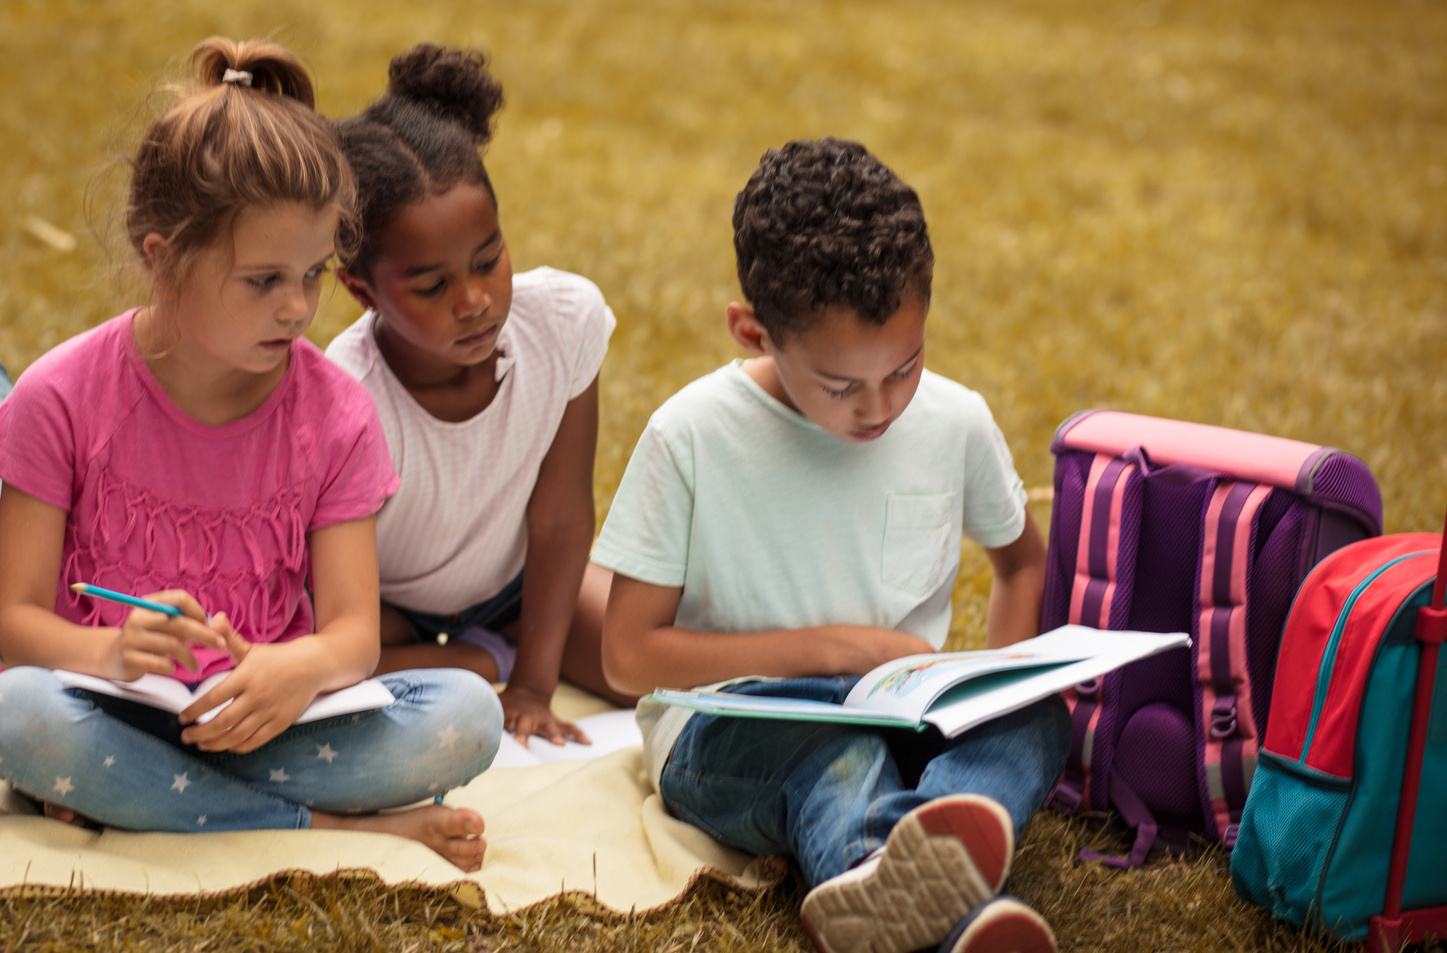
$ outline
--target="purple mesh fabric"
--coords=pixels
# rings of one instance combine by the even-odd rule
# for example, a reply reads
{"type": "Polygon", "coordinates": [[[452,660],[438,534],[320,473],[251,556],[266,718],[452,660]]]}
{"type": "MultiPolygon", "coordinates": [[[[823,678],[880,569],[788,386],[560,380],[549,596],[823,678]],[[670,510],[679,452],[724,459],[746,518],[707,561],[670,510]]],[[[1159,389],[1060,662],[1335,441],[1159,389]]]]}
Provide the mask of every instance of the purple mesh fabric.
{"type": "MultiPolygon", "coordinates": [[[[1133,590],[1129,615],[1122,627],[1144,631],[1190,631],[1190,612],[1199,545],[1200,519],[1207,483],[1175,485],[1146,478],[1142,483],[1133,590]]],[[[1107,777],[1114,760],[1119,734],[1130,714],[1145,704],[1163,701],[1185,711],[1191,710],[1190,653],[1183,649],[1138,662],[1107,677],[1102,688],[1102,713],[1097,723],[1092,754],[1092,776],[1107,777]]],[[[1105,810],[1108,790],[1105,784],[1094,784],[1091,793],[1092,809],[1105,810]]]]}
{"type": "Polygon", "coordinates": [[[1382,507],[1380,490],[1371,472],[1363,462],[1350,454],[1338,451],[1327,457],[1309,477],[1309,486],[1303,486],[1303,480],[1299,478],[1298,487],[1314,501],[1341,504],[1351,509],[1361,518],[1365,517],[1364,537],[1380,535],[1382,524],[1382,507]]]}
{"type": "MultiPolygon", "coordinates": [[[[1190,650],[1182,648],[1133,663],[1104,677],[1101,690],[1101,714],[1096,727],[1092,751],[1091,776],[1096,779],[1107,778],[1115,763],[1121,730],[1135,711],[1148,704],[1163,704],[1183,710],[1190,710],[1190,650]]],[[[1094,782],[1091,787],[1091,807],[1095,810],[1106,810],[1109,785],[1094,782]]]]}
{"type": "Polygon", "coordinates": [[[1259,516],[1255,559],[1248,584],[1247,663],[1252,685],[1251,708],[1259,739],[1264,737],[1267,726],[1277,650],[1287,614],[1301,580],[1297,576],[1300,551],[1303,545],[1304,509],[1307,504],[1294,494],[1277,491],[1266,501],[1259,516]]]}
{"type": "Polygon", "coordinates": [[[1196,732],[1192,717],[1168,703],[1153,703],[1144,706],[1131,715],[1121,732],[1114,767],[1123,782],[1128,784],[1150,809],[1157,822],[1163,825],[1201,829],[1202,821],[1193,751],[1196,732]]]}
{"type": "Polygon", "coordinates": [[[1135,581],[1137,576],[1136,563],[1139,544],[1139,531],[1141,520],[1141,506],[1145,481],[1138,468],[1130,472],[1123,495],[1117,556],[1116,587],[1107,622],[1108,629],[1116,630],[1128,628],[1127,624],[1134,595],[1135,581]]]}

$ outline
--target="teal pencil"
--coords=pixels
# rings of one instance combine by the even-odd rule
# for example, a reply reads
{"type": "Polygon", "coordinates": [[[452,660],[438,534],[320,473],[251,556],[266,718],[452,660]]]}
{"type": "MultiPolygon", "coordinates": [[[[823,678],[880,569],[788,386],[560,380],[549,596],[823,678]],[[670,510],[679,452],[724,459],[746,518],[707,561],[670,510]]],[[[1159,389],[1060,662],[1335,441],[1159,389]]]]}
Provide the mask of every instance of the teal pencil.
{"type": "Polygon", "coordinates": [[[74,592],[94,598],[159,612],[172,617],[178,617],[183,615],[182,611],[177,607],[128,595],[85,583],[74,583],[69,588],[74,592]]]}

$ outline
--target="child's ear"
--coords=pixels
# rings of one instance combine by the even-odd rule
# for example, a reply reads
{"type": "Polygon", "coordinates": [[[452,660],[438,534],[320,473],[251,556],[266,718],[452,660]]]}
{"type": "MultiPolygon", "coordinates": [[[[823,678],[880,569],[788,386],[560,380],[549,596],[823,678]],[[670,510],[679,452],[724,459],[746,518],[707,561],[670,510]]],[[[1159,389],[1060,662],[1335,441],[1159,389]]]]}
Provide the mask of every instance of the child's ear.
{"type": "Polygon", "coordinates": [[[376,306],[372,291],[364,280],[345,269],[338,269],[337,278],[354,298],[365,308],[375,310],[376,306]]]}
{"type": "Polygon", "coordinates": [[[752,356],[759,357],[765,356],[774,348],[767,331],[758,320],[753,309],[747,305],[732,301],[727,308],[727,323],[731,335],[742,348],[752,356]]]}

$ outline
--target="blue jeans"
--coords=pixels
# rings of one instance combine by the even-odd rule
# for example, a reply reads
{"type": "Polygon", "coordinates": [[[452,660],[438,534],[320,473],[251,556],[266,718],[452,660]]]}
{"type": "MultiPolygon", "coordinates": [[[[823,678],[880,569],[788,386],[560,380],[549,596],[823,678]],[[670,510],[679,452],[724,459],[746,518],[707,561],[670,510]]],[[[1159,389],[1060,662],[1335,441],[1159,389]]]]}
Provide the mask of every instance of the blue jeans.
{"type": "Polygon", "coordinates": [[[107,825],[134,830],[177,832],[309,828],[312,808],[335,813],[363,813],[417,802],[468,782],[492,763],[502,731],[502,708],[492,688],[476,674],[458,669],[415,670],[378,676],[397,699],[385,708],[294,725],[252,753],[202,752],[180,741],[182,727],[174,714],[141,704],[64,687],[48,668],[22,667],[0,671],[0,773],[26,795],[65,806],[107,825]]]}
{"type": "MultiPolygon", "coordinates": [[[[949,740],[931,728],[926,732],[817,723],[693,715],[675,745],[661,779],[661,796],[672,814],[730,845],[755,854],[785,854],[796,858],[811,887],[845,871],[882,846],[893,826],[909,811],[935,797],[971,792],[995,799],[1011,814],[1017,838],[1064,770],[1069,750],[1069,718],[1063,700],[1053,696],[1020,711],[1005,715],[949,740]]],[[[731,692],[841,702],[858,678],[819,677],[733,685],[731,692]]]]}

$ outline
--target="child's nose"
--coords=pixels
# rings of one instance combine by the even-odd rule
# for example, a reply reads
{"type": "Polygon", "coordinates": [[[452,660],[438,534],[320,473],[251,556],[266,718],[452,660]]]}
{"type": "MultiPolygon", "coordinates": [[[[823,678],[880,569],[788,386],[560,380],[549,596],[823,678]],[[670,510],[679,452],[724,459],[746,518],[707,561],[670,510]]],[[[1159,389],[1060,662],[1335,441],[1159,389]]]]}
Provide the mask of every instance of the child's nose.
{"type": "Polygon", "coordinates": [[[491,304],[491,297],[488,292],[486,282],[480,278],[475,277],[465,282],[461,302],[461,312],[460,317],[466,317],[485,310],[491,304]]]}
{"type": "Polygon", "coordinates": [[[863,388],[860,402],[857,406],[857,415],[865,421],[874,425],[881,423],[890,415],[891,403],[887,390],[883,388],[863,388]]]}
{"type": "Polygon", "coordinates": [[[287,286],[281,306],[276,313],[277,320],[284,323],[292,323],[306,318],[310,312],[310,308],[307,296],[304,289],[298,286],[287,286]]]}

